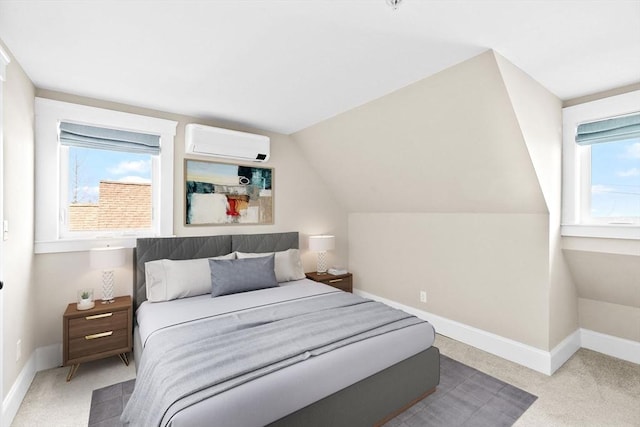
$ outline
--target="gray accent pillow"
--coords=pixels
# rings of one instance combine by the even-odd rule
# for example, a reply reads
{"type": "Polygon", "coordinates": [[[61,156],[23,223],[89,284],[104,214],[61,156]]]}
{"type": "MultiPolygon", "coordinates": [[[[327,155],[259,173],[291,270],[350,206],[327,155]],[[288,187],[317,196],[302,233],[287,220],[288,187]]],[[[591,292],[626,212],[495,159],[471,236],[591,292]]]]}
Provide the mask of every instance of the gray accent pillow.
{"type": "Polygon", "coordinates": [[[289,249],[285,251],[262,253],[253,253],[235,252],[237,258],[239,259],[259,257],[263,257],[270,254],[274,254],[275,256],[274,262],[276,278],[279,283],[303,279],[306,277],[299,253],[299,249],[289,249]]]}
{"type": "Polygon", "coordinates": [[[278,285],[274,269],[274,254],[268,256],[255,258],[221,260],[209,259],[209,263],[211,272],[211,295],[213,297],[279,286],[278,285]]]}

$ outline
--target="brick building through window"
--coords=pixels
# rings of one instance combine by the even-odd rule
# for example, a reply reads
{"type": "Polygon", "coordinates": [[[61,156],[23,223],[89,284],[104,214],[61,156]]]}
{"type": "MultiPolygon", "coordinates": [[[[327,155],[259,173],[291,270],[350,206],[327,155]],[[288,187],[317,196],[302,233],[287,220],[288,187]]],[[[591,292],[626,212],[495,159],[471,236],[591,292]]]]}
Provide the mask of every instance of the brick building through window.
{"type": "Polygon", "coordinates": [[[151,184],[139,183],[129,183],[110,181],[100,181],[98,203],[73,203],[69,205],[69,231],[109,230],[126,229],[144,229],[152,227],[152,199],[151,184]]]}

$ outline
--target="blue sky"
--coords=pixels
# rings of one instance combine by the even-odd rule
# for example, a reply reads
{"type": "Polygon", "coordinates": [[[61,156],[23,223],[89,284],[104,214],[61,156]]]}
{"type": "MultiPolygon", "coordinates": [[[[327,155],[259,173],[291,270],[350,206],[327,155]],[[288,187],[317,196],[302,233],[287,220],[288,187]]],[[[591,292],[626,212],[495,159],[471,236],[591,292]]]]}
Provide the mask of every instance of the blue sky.
{"type": "Polygon", "coordinates": [[[591,217],[640,217],[640,139],[636,138],[630,140],[596,144],[591,146],[592,160],[592,196],[591,217]]]}
{"type": "Polygon", "coordinates": [[[74,192],[74,170],[75,160],[77,154],[78,174],[78,203],[96,203],[98,199],[99,180],[105,180],[125,182],[151,183],[151,156],[147,154],[141,154],[69,147],[69,202],[73,202],[74,192]]]}

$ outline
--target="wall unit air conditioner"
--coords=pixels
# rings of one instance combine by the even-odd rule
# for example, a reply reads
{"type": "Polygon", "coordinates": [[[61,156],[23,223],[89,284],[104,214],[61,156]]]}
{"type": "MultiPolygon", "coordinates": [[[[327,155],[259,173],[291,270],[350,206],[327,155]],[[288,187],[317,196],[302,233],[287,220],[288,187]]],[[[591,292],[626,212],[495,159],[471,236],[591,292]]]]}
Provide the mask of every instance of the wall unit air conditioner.
{"type": "Polygon", "coordinates": [[[229,159],[260,162],[265,162],[269,159],[270,153],[270,138],[265,136],[196,124],[187,124],[185,131],[185,153],[192,154],[212,156],[229,159]]]}

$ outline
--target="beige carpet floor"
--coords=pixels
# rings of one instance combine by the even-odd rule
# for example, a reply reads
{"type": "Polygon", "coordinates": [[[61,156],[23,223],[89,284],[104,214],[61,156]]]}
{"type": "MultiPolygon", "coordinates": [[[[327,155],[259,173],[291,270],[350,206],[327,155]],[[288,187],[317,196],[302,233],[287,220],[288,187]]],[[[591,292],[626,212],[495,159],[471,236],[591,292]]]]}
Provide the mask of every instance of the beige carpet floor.
{"type": "MultiPolygon", "coordinates": [[[[579,350],[572,358],[551,377],[541,374],[469,346],[438,335],[435,342],[443,354],[538,396],[536,401],[517,422],[515,426],[619,426],[640,427],[640,366],[584,349],[579,350]]],[[[92,390],[136,377],[133,364],[126,368],[116,356],[105,360],[83,364],[71,382],[65,383],[67,368],[59,368],[38,372],[12,424],[16,427],[25,426],[69,427],[87,426],[92,390]]]]}

